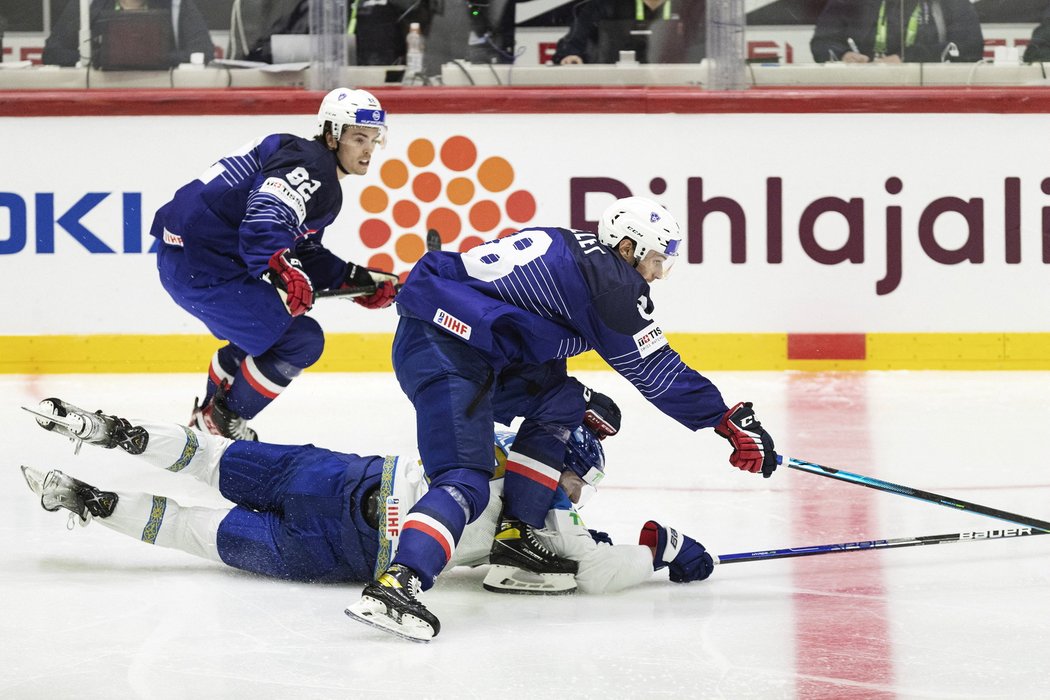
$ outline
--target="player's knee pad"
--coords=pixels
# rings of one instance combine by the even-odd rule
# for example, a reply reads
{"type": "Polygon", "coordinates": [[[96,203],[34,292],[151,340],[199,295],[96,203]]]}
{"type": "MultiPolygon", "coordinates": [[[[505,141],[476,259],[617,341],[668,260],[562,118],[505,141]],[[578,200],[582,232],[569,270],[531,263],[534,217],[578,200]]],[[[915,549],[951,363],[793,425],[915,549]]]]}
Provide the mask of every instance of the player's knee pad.
{"type": "Polygon", "coordinates": [[[285,333],[266,353],[281,361],[293,366],[304,369],[312,365],[319,359],[323,352],[325,341],[323,330],[318,322],[312,318],[304,315],[294,318],[285,333]]]}
{"type": "Polygon", "coordinates": [[[449,492],[457,502],[468,507],[467,523],[473,522],[484,510],[488,503],[489,497],[490,474],[482,470],[463,468],[446,471],[437,476],[430,484],[430,489],[443,489],[449,492]]]}

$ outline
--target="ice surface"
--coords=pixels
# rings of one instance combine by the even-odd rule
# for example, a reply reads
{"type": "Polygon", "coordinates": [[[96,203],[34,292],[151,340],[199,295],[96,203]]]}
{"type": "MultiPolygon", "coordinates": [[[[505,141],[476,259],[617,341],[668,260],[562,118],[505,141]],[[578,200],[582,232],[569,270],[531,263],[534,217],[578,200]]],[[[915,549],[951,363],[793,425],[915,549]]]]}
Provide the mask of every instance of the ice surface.
{"type": "MultiPolygon", "coordinates": [[[[342,612],[361,587],[275,582],[130,540],[96,525],[67,532],[64,513],[45,513],[22,481],[18,464],[61,469],[104,488],[139,489],[197,503],[219,502],[216,496],[182,476],[150,472],[124,454],[87,447],[75,458],[70,443],[41,431],[19,407],[54,394],[89,409],[183,422],[204,379],[195,375],[59,375],[39,377],[1,376],[0,432],[6,450],[0,474],[0,698],[175,698],[418,698],[660,697],[665,698],[1050,698],[1050,536],[723,565],[706,583],[672,585],[662,571],[641,588],[606,597],[537,598],[486,593],[480,587],[485,569],[457,571],[443,577],[424,600],[442,621],[442,633],[429,645],[409,644],[348,620],[342,612]]],[[[1043,430],[1050,422],[1050,373],[832,373],[712,373],[728,402],[750,400],[784,454],[1042,519],[1050,519],[1050,469],[1043,430]]],[[[614,396],[625,413],[622,434],[606,442],[610,466],[601,492],[582,512],[589,526],[607,531],[619,542],[634,542],[640,524],[651,517],[690,533],[718,553],[995,528],[993,520],[784,468],[767,481],[727,466],[728,445],[711,431],[694,434],[665,418],[613,373],[583,373],[582,380],[614,396]]],[[[412,453],[415,444],[412,411],[390,375],[307,373],[253,424],[268,442],[306,442],[357,453],[412,453]]]]}

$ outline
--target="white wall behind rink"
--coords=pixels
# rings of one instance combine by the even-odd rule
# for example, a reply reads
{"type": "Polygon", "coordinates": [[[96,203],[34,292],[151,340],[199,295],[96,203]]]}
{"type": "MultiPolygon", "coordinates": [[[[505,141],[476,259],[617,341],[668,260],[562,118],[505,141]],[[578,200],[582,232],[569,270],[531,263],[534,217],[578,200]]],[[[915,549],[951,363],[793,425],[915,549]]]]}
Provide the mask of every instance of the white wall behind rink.
{"type": "MultiPolygon", "coordinates": [[[[671,279],[654,286],[658,317],[666,330],[680,332],[1045,332],[1050,295],[1042,219],[1050,219],[1050,197],[1040,186],[1050,175],[1050,148],[1046,115],[875,115],[394,115],[390,117],[390,145],[376,155],[370,175],[344,179],[344,210],[324,241],[339,254],[364,262],[370,254],[358,238],[360,192],[368,185],[380,185],[379,168],[391,158],[405,161],[410,142],[427,138],[439,148],[450,136],[468,136],[477,147],[478,162],[497,156],[512,164],[515,179],[507,191],[485,194],[502,206],[508,192],[527,189],[538,203],[532,225],[570,225],[572,180],[612,177],[638,195],[651,195],[650,184],[661,178],[666,188],[658,197],[692,233],[671,279]],[[798,233],[804,212],[822,197],[853,201],[863,220],[851,239],[856,262],[821,264],[808,255],[798,233]],[[919,220],[932,202],[950,197],[970,202],[972,231],[961,214],[949,211],[936,218],[929,247],[984,255],[981,263],[946,264],[932,260],[920,241],[919,220]],[[728,217],[714,212],[701,222],[698,213],[716,197],[734,200],[746,216],[746,263],[731,263],[728,217]],[[887,210],[898,207],[901,221],[900,283],[886,294],[877,287],[898,256],[887,253],[887,210]],[[769,263],[769,179],[782,189],[782,263],[769,263]],[[1005,196],[1007,178],[1018,178],[1019,205],[1005,196]],[[898,195],[887,192],[886,181],[896,176],[903,186],[898,195]],[[1019,221],[1020,233],[1010,240],[1006,221],[1019,221]],[[1009,239],[1020,263],[1006,263],[1009,239]],[[703,263],[688,263],[696,258],[702,233],[703,263]]],[[[148,232],[153,213],[180,185],[200,174],[209,163],[247,141],[272,132],[312,133],[312,116],[246,116],[236,117],[100,117],[0,119],[0,272],[7,294],[0,319],[0,334],[197,333],[205,329],[174,305],[158,284],[152,254],[123,252],[123,193],[141,193],[143,250],[149,247],[148,232]],[[78,222],[118,253],[92,255],[56,221],[88,193],[111,193],[78,222]],[[48,227],[54,228],[54,254],[37,253],[37,237],[48,227]],[[17,253],[19,201],[24,206],[26,243],[17,253]],[[54,201],[53,221],[42,224],[40,202],[54,201]]],[[[394,314],[369,312],[348,303],[329,299],[314,311],[329,331],[388,331],[394,327],[394,314]]],[[[817,216],[812,242],[827,252],[847,245],[847,225],[840,213],[817,216]]],[[[611,196],[596,193],[585,197],[587,218],[594,221],[611,196]]],[[[455,175],[474,177],[476,168],[458,174],[436,164],[410,172],[432,171],[445,182],[455,175]]],[[[406,196],[407,187],[389,192],[392,201],[406,196]]],[[[449,204],[444,195],[422,210],[449,204]]],[[[499,228],[516,225],[504,216],[499,228]]]]}

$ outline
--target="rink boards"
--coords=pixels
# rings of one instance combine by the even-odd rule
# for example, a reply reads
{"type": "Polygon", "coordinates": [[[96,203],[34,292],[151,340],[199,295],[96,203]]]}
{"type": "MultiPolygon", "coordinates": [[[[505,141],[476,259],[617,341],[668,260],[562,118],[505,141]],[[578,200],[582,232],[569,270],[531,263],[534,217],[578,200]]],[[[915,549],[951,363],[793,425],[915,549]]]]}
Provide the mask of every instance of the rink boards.
{"type": "MultiPolygon", "coordinates": [[[[1040,309],[1050,300],[1045,278],[1050,258],[1050,203],[1044,96],[1022,89],[976,90],[929,99],[930,91],[755,91],[716,103],[671,91],[638,88],[587,91],[577,100],[554,88],[541,96],[496,90],[429,91],[431,109],[404,91],[377,91],[390,113],[389,145],[377,153],[368,176],[343,180],[344,210],[324,240],[343,257],[406,273],[421,253],[425,229],[438,228],[448,250],[464,249],[508,231],[539,224],[592,228],[601,209],[615,197],[633,194],[655,197],[677,215],[687,238],[672,279],[654,286],[657,317],[677,348],[698,365],[728,369],[1044,369],[1050,367],[1050,340],[1040,309]]],[[[224,114],[213,95],[199,101],[171,99],[172,91],[149,91],[149,95],[37,102],[20,116],[0,116],[0,152],[5,153],[5,180],[0,189],[0,268],[12,289],[26,291],[0,320],[0,372],[193,371],[218,343],[166,296],[157,280],[148,232],[154,211],[180,186],[237,146],[271,132],[313,133],[315,94],[258,96],[253,113],[224,114]],[[61,155],[44,157],[39,145],[58,139],[61,155]]],[[[329,334],[328,348],[318,370],[386,370],[395,315],[328,299],[313,310],[329,334]]],[[[600,359],[584,357],[577,368],[599,368],[600,359]]]]}

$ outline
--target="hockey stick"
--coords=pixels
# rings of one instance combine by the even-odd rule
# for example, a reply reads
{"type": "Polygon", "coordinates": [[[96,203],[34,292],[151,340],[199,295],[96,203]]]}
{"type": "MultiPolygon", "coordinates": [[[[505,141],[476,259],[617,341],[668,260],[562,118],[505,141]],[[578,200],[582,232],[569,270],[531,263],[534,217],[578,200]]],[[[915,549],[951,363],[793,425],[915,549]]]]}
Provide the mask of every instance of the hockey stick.
{"type": "Polygon", "coordinates": [[[777,549],[717,555],[712,555],[713,561],[717,564],[809,556],[841,552],[883,549],[964,542],[983,541],[1049,534],[1029,527],[963,532],[939,535],[933,535],[818,545],[806,547],[777,549]]]}
{"type": "Polygon", "coordinates": [[[959,510],[971,512],[1042,531],[1040,534],[1050,532],[1050,522],[1029,517],[901,485],[829,467],[823,466],[795,458],[778,455],[776,460],[790,468],[838,480],[861,485],[876,490],[893,493],[959,510]]]}
{"type": "MultiPolygon", "coordinates": [[[[375,293],[377,289],[376,284],[357,287],[346,287],[338,289],[322,290],[314,293],[314,299],[333,298],[351,298],[365,296],[369,296],[375,293]]],[[[429,229],[426,236],[425,243],[427,252],[436,251],[440,251],[442,245],[439,233],[434,229],[429,229]]],[[[394,286],[399,290],[402,284],[398,283],[394,286]]]]}

